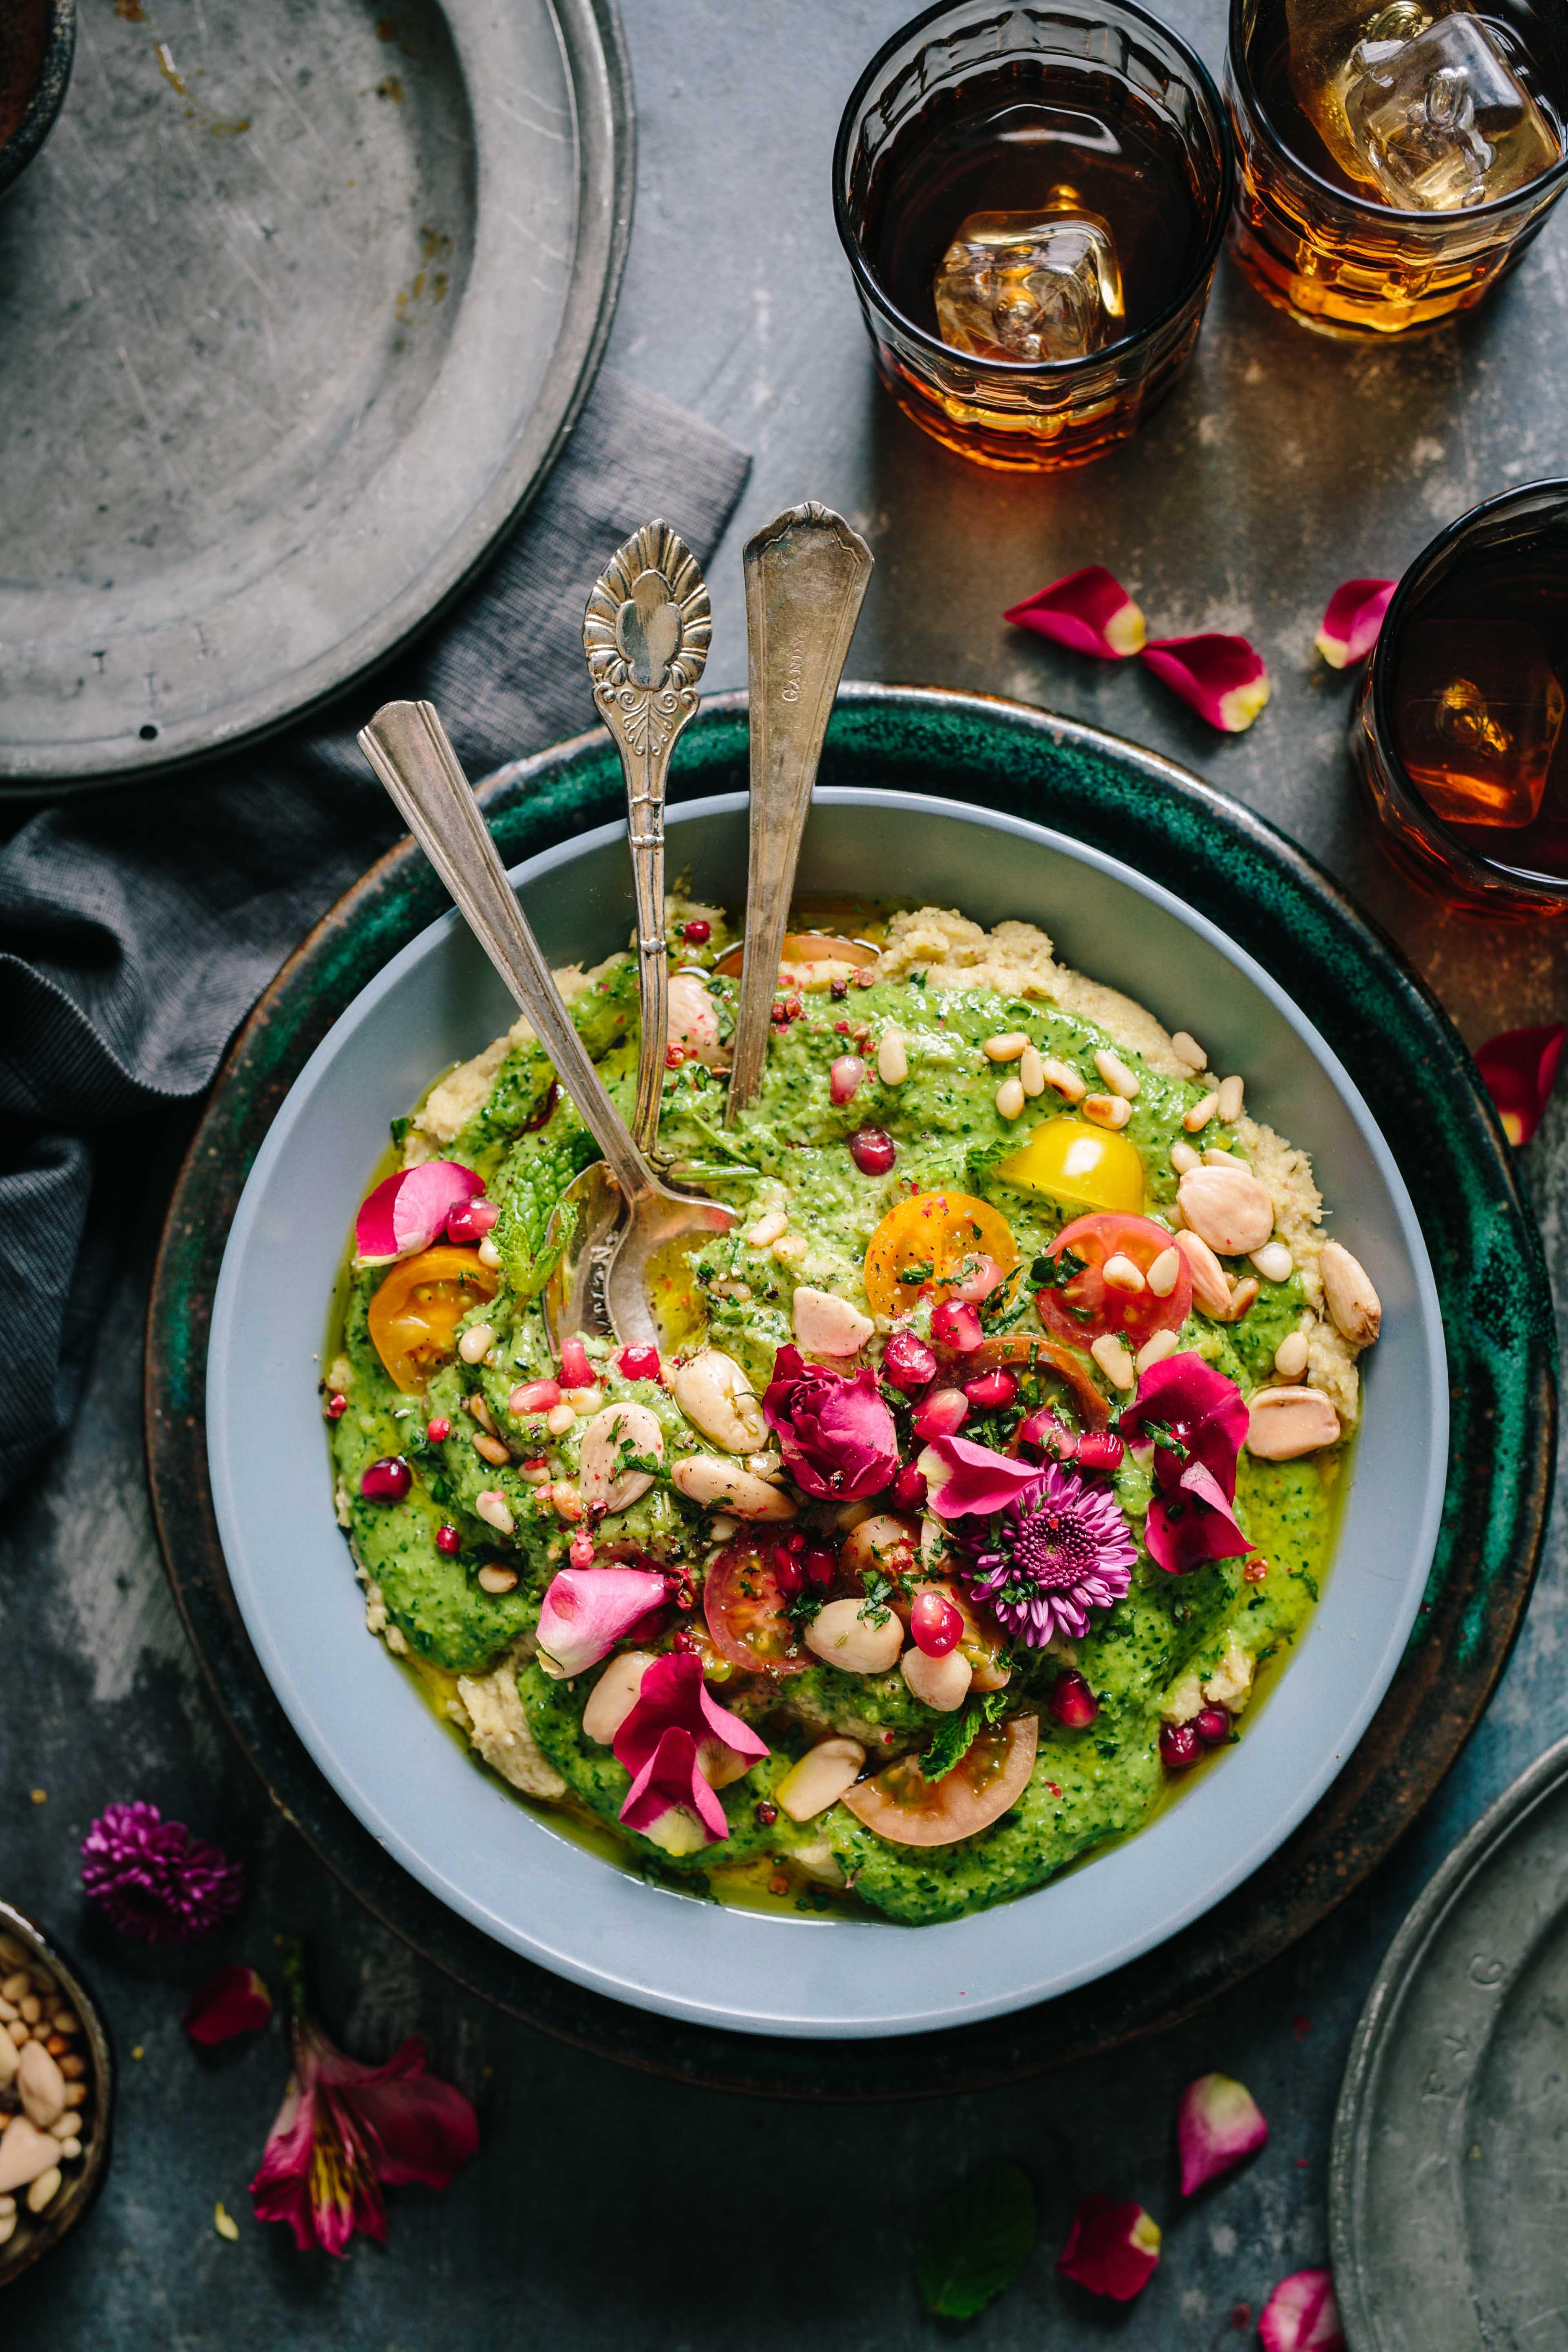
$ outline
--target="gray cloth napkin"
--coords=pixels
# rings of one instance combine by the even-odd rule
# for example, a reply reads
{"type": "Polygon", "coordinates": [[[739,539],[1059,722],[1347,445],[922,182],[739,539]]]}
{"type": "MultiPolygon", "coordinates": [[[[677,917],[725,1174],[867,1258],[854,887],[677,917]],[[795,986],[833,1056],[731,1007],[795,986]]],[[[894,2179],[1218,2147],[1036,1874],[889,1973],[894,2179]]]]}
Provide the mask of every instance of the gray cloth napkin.
{"type": "Polygon", "coordinates": [[[437,630],[391,672],[305,729],[220,768],[143,790],[132,785],[79,797],[29,819],[0,850],[0,1496],[39,1447],[67,1425],[74,1405],[97,1286],[81,1256],[90,1202],[114,1192],[129,1122],[202,1092],[247,1010],[311,923],[403,829],[353,739],[371,709],[393,693],[435,701],[473,777],[595,723],[580,639],[584,598],[611,552],[640,523],[662,515],[706,562],[744,484],[750,459],[717,431],[608,370],[601,374],[555,471],[506,546],[437,630]]]}

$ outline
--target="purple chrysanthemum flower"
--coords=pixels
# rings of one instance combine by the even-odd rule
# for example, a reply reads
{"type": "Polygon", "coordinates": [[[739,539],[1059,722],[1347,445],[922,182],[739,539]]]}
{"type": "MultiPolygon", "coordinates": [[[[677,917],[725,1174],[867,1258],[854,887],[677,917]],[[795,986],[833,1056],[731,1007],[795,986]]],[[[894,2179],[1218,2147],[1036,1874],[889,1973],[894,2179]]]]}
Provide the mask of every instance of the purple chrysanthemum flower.
{"type": "Polygon", "coordinates": [[[140,1801],[108,1806],[83,1840],[81,1879],[86,1892],[121,1933],[154,1944],[179,1944],[207,1935],[237,1908],[245,1887],[244,1867],[216,1847],[192,1837],[184,1823],[164,1822],[156,1805],[140,1801]]]}
{"type": "Polygon", "coordinates": [[[1115,1494],[1052,1465],[1003,1508],[981,1521],[960,1522],[952,1531],[961,1557],[961,1571],[1011,1639],[1043,1648],[1058,1632],[1075,1640],[1088,1633],[1089,1607],[1110,1607],[1127,1594],[1137,1550],[1115,1494]]]}

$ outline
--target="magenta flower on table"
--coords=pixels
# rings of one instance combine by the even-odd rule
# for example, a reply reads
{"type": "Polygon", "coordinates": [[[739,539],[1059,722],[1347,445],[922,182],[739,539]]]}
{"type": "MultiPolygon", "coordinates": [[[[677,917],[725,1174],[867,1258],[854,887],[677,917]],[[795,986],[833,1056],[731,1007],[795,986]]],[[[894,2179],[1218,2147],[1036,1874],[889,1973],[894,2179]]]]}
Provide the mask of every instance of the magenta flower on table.
{"type": "Polygon", "coordinates": [[[1011,1639],[1043,1648],[1058,1634],[1077,1640],[1089,1633],[1089,1609],[1111,1607],[1128,1592],[1137,1550],[1115,1494],[1057,1465],[1025,1465],[960,1436],[935,1439],[921,1454],[919,1465],[928,1481],[928,1507],[952,1527],[961,1575],[1011,1639]]]}
{"type": "Polygon", "coordinates": [[[214,1845],[194,1837],[183,1822],[163,1821],[159,1807],[143,1800],[109,1805],[92,1824],[81,1846],[81,1882],[87,1894],[121,1934],[153,1944],[178,1945],[209,1935],[237,1908],[245,1888],[244,1866],[214,1845]]]}
{"type": "Polygon", "coordinates": [[[644,1674],[637,1702],[615,1736],[613,1751],[633,1780],[619,1814],[623,1822],[674,1855],[683,1854],[730,1835],[729,1822],[716,1789],[741,1776],[770,1750],[750,1726],[717,1702],[704,1683],[700,1662],[693,1654],[673,1652],[655,1659],[644,1674]]]}
{"type": "Polygon", "coordinates": [[[1168,1357],[1142,1374],[1133,1402],[1121,1412],[1120,1432],[1131,1445],[1153,1443],[1153,1489],[1144,1537],[1151,1558],[1170,1574],[1184,1574],[1211,1560],[1241,1556],[1255,1549],[1241,1532],[1234,1513],[1237,1458],[1248,1430],[1248,1410],[1237,1386],[1191,1351],[1168,1357]]]}
{"type": "Polygon", "coordinates": [[[296,1945],[283,1965],[289,2007],[291,2070],[284,2098],[250,2190],[257,2219],[288,2224],[300,2251],[318,2247],[341,2259],[356,2230],[384,2243],[387,2226],[383,2188],[415,2182],[443,2189],[479,2147],[478,2123],[472,2105],[460,2090],[426,2073],[423,2043],[412,2036],[379,2068],[354,2062],[332,2043],[306,2008],[301,1949],[296,1945]]]}
{"type": "Polygon", "coordinates": [[[806,1360],[796,1347],[788,1344],[776,1350],[773,1378],[763,1398],[764,1419],[778,1437],[784,1462],[795,1483],[812,1497],[843,1503],[865,1498],[884,1489],[898,1468],[897,1433],[890,1411],[879,1391],[875,1373],[868,1366],[852,1377],[806,1360]]]}

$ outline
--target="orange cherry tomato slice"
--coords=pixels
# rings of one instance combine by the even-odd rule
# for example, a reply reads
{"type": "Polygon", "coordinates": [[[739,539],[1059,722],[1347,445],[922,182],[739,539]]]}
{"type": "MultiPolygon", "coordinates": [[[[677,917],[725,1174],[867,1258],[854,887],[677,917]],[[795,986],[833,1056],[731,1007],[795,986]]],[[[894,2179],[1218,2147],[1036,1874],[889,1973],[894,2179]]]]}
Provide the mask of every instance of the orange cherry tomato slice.
{"type": "Polygon", "coordinates": [[[865,1286],[872,1313],[895,1317],[910,1312],[923,1296],[938,1301],[950,1296],[966,1262],[985,1255],[994,1261],[1005,1276],[1017,1265],[1017,1251],[1010,1227],[1000,1213],[985,1202],[958,1192],[934,1192],[914,1195],[897,1203],[882,1219],[870,1240],[865,1262],[865,1286]]]}
{"type": "Polygon", "coordinates": [[[1042,1287],[1036,1297],[1041,1319],[1052,1332],[1083,1349],[1104,1334],[1124,1335],[1136,1349],[1160,1331],[1179,1329],[1191,1310],[1192,1276],[1184,1256],[1178,1251],[1174,1287],[1163,1298],[1147,1287],[1131,1295],[1105,1284],[1102,1268],[1114,1256],[1127,1258],[1144,1277],[1156,1259],[1173,1249],[1173,1234],[1152,1219],[1100,1213],[1077,1219],[1063,1228],[1046,1255],[1057,1261],[1066,1250],[1083,1261],[1084,1270],[1060,1287],[1042,1287]]]}
{"type": "Polygon", "coordinates": [[[959,1764],[937,1781],[926,1781],[915,1754],[899,1759],[872,1779],[858,1783],[845,1792],[842,1801],[868,1828],[888,1842],[909,1846],[933,1846],[955,1843],[990,1826],[1019,1799],[1028,1782],[1037,1748],[1038,1719],[1035,1715],[1021,1715],[981,1732],[959,1764]]]}
{"type": "Polygon", "coordinates": [[[393,1266],[373,1297],[368,1308],[369,1333],[386,1370],[399,1390],[409,1394],[420,1394],[432,1373],[455,1353],[457,1326],[477,1299],[491,1299],[499,1285],[499,1272],[482,1264],[476,1249],[447,1244],[435,1246],[393,1266]]]}
{"type": "Polygon", "coordinates": [[[708,1630],[717,1649],[732,1664],[749,1673],[763,1673],[776,1678],[797,1674],[810,1666],[814,1659],[786,1612],[769,1551],[744,1538],[740,1538],[726,1547],[708,1570],[703,1587],[703,1605],[708,1630]]]}

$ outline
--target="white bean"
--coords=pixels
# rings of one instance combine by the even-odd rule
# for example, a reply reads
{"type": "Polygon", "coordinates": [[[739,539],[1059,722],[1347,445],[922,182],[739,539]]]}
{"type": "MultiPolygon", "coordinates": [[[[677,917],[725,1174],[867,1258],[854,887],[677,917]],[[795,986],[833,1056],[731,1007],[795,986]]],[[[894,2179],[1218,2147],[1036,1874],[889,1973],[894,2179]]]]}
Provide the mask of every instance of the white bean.
{"type": "Polygon", "coordinates": [[[1376,1339],[1381,1328],[1381,1305],[1378,1294],[1359,1261],[1335,1241],[1323,1245],[1320,1262],[1324,1291],[1331,1316],[1341,1333],[1354,1345],[1365,1347],[1376,1339]]]}
{"type": "Polygon", "coordinates": [[[741,1519],[751,1521],[784,1521],[796,1517],[796,1503],[780,1488],[758,1478],[736,1463],[710,1454],[696,1454],[677,1462],[671,1473],[672,1483],[689,1499],[703,1507],[720,1506],[741,1519]]]}
{"type": "Polygon", "coordinates": [[[862,1675],[882,1674],[896,1664],[902,1647],[903,1631],[895,1614],[884,1611],[879,1625],[860,1613],[865,1603],[849,1597],[827,1602],[805,1628],[805,1642],[820,1658],[844,1671],[862,1675]]]}
{"type": "Polygon", "coordinates": [[[1228,1167],[1204,1166],[1183,1175],[1178,1189],[1178,1201],[1186,1226],[1221,1255],[1246,1255],[1267,1244],[1274,1227],[1274,1205],[1267,1187],[1242,1165],[1228,1167]]]}
{"type": "Polygon", "coordinates": [[[903,1654],[900,1663],[903,1679],[913,1695],[927,1705],[942,1712],[955,1712],[968,1696],[973,1678],[973,1667],[959,1647],[941,1656],[931,1656],[913,1645],[903,1654]]]}
{"type": "Polygon", "coordinates": [[[866,1748],[851,1738],[835,1736],[822,1740],[805,1753],[778,1785],[774,1794],[780,1808],[797,1822],[814,1819],[838,1800],[858,1778],[866,1761],[866,1748]]]}
{"type": "Polygon", "coordinates": [[[17,2068],[17,2086],[24,2112],[39,2129],[47,2128],[65,2108],[65,2079],[56,2061],[40,2042],[33,2040],[20,2052],[17,2068]]]}
{"type": "Polygon", "coordinates": [[[795,1291],[792,1307],[793,1333],[802,1348],[812,1353],[837,1358],[855,1354],[874,1335],[875,1322],[847,1300],[807,1286],[800,1286],[795,1291]]]}
{"type": "Polygon", "coordinates": [[[29,2211],[35,2215],[43,2212],[61,2186],[62,2177],[58,2165],[51,2167],[33,2181],[26,2193],[26,2204],[29,2211]]]}
{"type": "Polygon", "coordinates": [[[1247,1449],[1258,1459],[1271,1461],[1289,1460],[1333,1444],[1342,1433],[1338,1413],[1328,1396],[1309,1388],[1276,1388],[1260,1391],[1250,1400],[1247,1449]]]}
{"type": "Polygon", "coordinates": [[[665,1447],[662,1427],[650,1407],[629,1401],[607,1405],[587,1421],[583,1433],[579,1462],[579,1487],[588,1506],[602,1504],[610,1517],[623,1512],[647,1494],[655,1482],[655,1474],[644,1469],[619,1466],[629,1447],[630,1454],[662,1465],[665,1447]]]}
{"type": "Polygon", "coordinates": [[[611,1657],[588,1696],[582,1719],[582,1730],[591,1741],[607,1747],[611,1744],[639,1698],[643,1677],[653,1660],[653,1654],[628,1651],[611,1657]]]}

